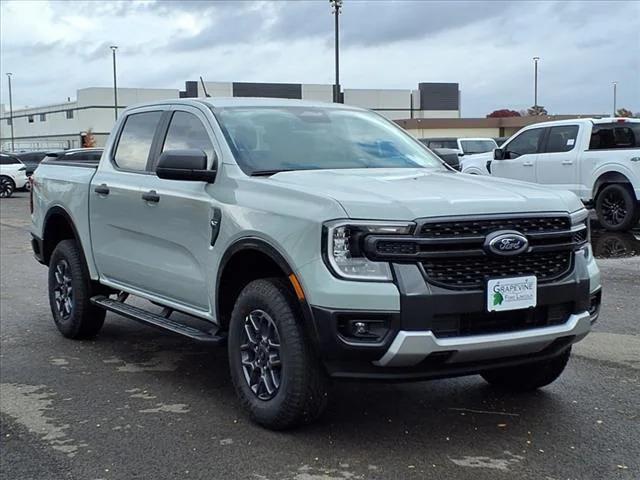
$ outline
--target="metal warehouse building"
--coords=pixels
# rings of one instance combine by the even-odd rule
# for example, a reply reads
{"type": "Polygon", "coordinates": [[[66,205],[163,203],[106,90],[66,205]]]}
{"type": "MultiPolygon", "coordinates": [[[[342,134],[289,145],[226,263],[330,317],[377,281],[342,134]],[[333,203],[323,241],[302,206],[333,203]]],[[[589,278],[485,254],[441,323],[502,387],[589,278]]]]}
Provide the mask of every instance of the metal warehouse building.
{"type": "MultiPolygon", "coordinates": [[[[81,135],[91,129],[99,147],[103,145],[114,124],[114,93],[112,88],[93,87],[78,89],[75,100],[58,104],[14,110],[12,120],[5,105],[0,109],[0,150],[11,150],[11,123],[13,123],[14,147],[15,151],[81,147],[81,135]]],[[[456,119],[460,117],[460,91],[457,83],[420,83],[416,89],[344,89],[341,93],[343,103],[374,110],[392,120],[409,119],[456,119]]],[[[287,98],[331,102],[333,97],[333,84],[269,83],[227,82],[204,82],[204,86],[209,96],[263,97],[287,98]]],[[[120,110],[137,103],[175,98],[205,97],[201,81],[187,81],[183,89],[118,88],[118,105],[120,110]]]]}

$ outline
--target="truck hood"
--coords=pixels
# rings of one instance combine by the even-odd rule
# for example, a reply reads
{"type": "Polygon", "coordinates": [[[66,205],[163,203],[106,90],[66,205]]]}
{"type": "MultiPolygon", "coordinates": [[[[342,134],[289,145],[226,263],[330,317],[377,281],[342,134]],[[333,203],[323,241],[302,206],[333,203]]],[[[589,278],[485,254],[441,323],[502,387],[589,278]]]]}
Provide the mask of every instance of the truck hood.
{"type": "Polygon", "coordinates": [[[411,220],[422,217],[503,213],[544,212],[573,212],[583,207],[577,196],[567,191],[551,190],[540,185],[485,176],[469,175],[447,171],[426,169],[404,169],[357,169],[315,170],[283,172],[271,176],[270,180],[280,185],[314,194],[328,196],[339,202],[349,217],[358,219],[411,220]]]}

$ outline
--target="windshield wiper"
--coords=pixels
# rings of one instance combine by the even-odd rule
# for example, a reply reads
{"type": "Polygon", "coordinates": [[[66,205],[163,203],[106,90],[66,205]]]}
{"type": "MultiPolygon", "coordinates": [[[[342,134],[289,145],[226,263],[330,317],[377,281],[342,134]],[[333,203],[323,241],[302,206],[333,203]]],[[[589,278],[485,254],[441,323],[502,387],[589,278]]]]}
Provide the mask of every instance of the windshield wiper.
{"type": "Polygon", "coordinates": [[[250,176],[270,176],[278,173],[285,172],[300,170],[301,169],[272,169],[270,170],[255,170],[251,172],[250,176]]]}

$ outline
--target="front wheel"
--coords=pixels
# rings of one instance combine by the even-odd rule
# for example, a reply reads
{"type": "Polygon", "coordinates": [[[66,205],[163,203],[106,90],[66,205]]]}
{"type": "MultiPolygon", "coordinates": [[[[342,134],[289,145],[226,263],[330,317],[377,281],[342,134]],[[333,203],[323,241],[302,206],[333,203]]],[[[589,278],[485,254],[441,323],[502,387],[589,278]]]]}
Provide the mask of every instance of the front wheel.
{"type": "Polygon", "coordinates": [[[606,230],[613,231],[625,231],[631,229],[638,220],[640,213],[640,209],[631,189],[624,184],[610,184],[603,188],[597,197],[596,202],[596,210],[600,223],[606,230]]]}
{"type": "Polygon", "coordinates": [[[229,327],[228,350],[232,381],[241,403],[253,421],[270,429],[281,430],[312,421],[322,413],[327,404],[326,377],[319,360],[314,354],[302,324],[297,303],[286,283],[282,280],[274,278],[256,280],[248,284],[241,292],[234,306],[229,327]]]}
{"type": "Polygon", "coordinates": [[[561,354],[550,359],[535,362],[521,366],[510,367],[488,370],[480,374],[490,384],[511,390],[520,391],[530,391],[543,387],[552,383],[562,374],[569,360],[571,351],[571,346],[561,354]]]}
{"type": "Polygon", "coordinates": [[[0,176],[0,198],[6,198],[11,197],[15,189],[15,185],[12,179],[8,177],[4,176],[0,176]]]}
{"type": "Polygon", "coordinates": [[[48,276],[50,306],[55,324],[64,337],[75,339],[93,338],[103,326],[106,311],[91,304],[90,299],[93,289],[80,248],[75,240],[64,240],[58,243],[51,256],[49,264],[49,278],[48,276]]]}

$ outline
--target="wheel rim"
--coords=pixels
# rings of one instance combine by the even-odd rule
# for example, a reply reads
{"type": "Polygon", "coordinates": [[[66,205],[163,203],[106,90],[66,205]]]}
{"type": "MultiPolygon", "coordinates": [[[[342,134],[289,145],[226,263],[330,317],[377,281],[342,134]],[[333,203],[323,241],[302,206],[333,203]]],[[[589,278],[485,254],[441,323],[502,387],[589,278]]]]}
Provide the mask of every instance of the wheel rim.
{"type": "Polygon", "coordinates": [[[1,179],[0,182],[0,198],[5,198],[12,194],[13,189],[11,184],[9,180],[5,179],[1,179]]]}
{"type": "Polygon", "coordinates": [[[73,311],[73,288],[71,282],[71,274],[69,265],[66,260],[62,259],[56,264],[54,274],[54,299],[57,311],[62,319],[67,320],[71,315],[73,311]]]}
{"type": "Polygon", "coordinates": [[[602,211],[603,217],[608,224],[614,226],[623,223],[627,215],[627,206],[624,197],[617,191],[609,191],[604,197],[602,203],[602,211]]]}
{"type": "Polygon", "coordinates": [[[245,319],[240,350],[242,368],[245,380],[252,391],[260,400],[269,400],[275,397],[281,385],[282,366],[280,354],[280,341],[278,329],[271,316],[262,310],[255,309],[245,319]]]}

